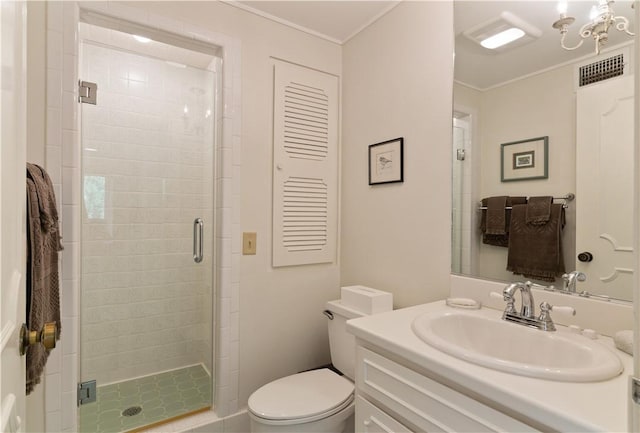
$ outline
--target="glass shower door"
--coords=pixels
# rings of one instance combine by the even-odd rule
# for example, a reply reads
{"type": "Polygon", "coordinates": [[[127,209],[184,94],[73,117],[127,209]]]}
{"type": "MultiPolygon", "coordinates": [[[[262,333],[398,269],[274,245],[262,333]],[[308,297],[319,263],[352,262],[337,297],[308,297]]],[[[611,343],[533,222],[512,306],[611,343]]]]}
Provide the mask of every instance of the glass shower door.
{"type": "MultiPolygon", "coordinates": [[[[81,78],[97,84],[97,105],[82,104],[82,193],[81,348],[81,382],[97,386],[97,402],[87,402],[80,407],[80,429],[84,432],[126,431],[210,408],[212,403],[213,343],[213,243],[215,108],[215,87],[220,82],[213,71],[220,60],[211,56],[208,70],[176,62],[174,54],[167,59],[141,55],[133,50],[136,44],[158,44],[152,41],[134,42],[132,35],[83,24],[81,78]],[[111,45],[122,40],[126,50],[111,45]]],[[[140,53],[181,52],[174,47],[155,50],[155,45],[141,45],[140,53]]]]}
{"type": "Polygon", "coordinates": [[[471,183],[470,162],[471,124],[469,115],[456,111],[453,118],[452,165],[452,252],[451,260],[453,273],[469,273],[470,269],[471,239],[472,233],[471,212],[471,183]]]}

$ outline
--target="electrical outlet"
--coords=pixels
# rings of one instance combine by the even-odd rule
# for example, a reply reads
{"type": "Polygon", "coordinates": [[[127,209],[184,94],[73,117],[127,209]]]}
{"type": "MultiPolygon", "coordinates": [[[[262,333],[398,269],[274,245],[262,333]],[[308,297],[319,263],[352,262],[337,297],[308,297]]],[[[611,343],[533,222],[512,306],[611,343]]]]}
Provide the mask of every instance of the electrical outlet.
{"type": "Polygon", "coordinates": [[[257,233],[255,232],[243,232],[243,255],[256,255],[256,249],[257,233]]]}

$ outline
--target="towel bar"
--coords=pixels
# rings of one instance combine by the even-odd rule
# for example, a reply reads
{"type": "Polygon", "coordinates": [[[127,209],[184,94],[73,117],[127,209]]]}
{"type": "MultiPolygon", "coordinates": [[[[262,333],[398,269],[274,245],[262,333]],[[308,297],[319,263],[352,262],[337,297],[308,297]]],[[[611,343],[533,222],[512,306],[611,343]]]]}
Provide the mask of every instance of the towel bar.
{"type": "MultiPolygon", "coordinates": [[[[563,206],[563,208],[568,208],[568,202],[573,201],[575,198],[575,194],[571,193],[567,193],[565,196],[559,197],[553,197],[553,200],[562,200],[564,201],[563,206]]],[[[488,208],[485,206],[480,206],[479,205],[478,210],[485,210],[488,208]]],[[[510,210],[513,208],[510,206],[506,206],[505,209],[510,210]]]]}

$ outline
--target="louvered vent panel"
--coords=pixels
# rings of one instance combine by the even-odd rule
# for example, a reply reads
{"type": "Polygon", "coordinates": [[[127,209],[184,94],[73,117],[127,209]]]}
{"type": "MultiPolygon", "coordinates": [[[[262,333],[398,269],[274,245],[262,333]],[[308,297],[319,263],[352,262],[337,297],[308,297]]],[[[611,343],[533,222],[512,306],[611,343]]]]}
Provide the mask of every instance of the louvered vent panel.
{"type": "Polygon", "coordinates": [[[328,214],[327,210],[328,202],[327,185],[320,179],[297,177],[290,177],[284,184],[283,234],[282,240],[284,248],[292,252],[321,250],[327,243],[327,222],[328,214]]]}
{"type": "Polygon", "coordinates": [[[579,85],[580,87],[623,75],[624,71],[624,54],[619,54],[609,58],[582,66],[579,69],[579,85]]]}
{"type": "Polygon", "coordinates": [[[274,65],[273,182],[273,222],[272,263],[274,267],[291,266],[335,262],[337,253],[338,149],[338,121],[339,107],[338,80],[336,76],[277,60],[274,65]]]}
{"type": "Polygon", "coordinates": [[[291,82],[284,88],[284,149],[291,158],[321,160],[327,158],[329,134],[329,101],[325,92],[321,89],[295,82],[291,82]]]}

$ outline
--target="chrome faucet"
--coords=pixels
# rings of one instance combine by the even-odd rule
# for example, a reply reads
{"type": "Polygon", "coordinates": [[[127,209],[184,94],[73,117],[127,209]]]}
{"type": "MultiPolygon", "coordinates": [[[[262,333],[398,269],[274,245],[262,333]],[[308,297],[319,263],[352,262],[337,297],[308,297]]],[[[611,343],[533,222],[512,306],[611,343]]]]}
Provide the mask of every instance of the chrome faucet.
{"type": "MultiPolygon", "coordinates": [[[[532,292],[531,287],[536,285],[529,281],[525,282],[519,282],[511,283],[503,289],[503,298],[507,303],[502,318],[507,321],[547,331],[555,331],[555,327],[548,312],[553,308],[548,303],[544,302],[541,305],[541,312],[540,317],[536,317],[535,312],[535,305],[532,292]],[[520,312],[517,312],[514,306],[515,301],[514,296],[519,289],[521,296],[521,307],[520,312]]],[[[543,289],[548,287],[541,286],[543,289]]]]}
{"type": "Polygon", "coordinates": [[[576,291],[576,281],[585,281],[587,276],[583,273],[578,271],[573,271],[573,272],[562,274],[563,284],[563,290],[568,292],[575,293],[576,291]]]}
{"type": "MultiPolygon", "coordinates": [[[[533,295],[531,289],[533,285],[544,289],[551,290],[554,286],[540,286],[529,281],[524,283],[520,282],[511,283],[503,289],[502,298],[507,304],[502,317],[503,320],[546,331],[555,331],[556,329],[549,313],[553,311],[568,315],[576,315],[575,309],[567,306],[555,307],[546,302],[540,303],[540,315],[536,318],[533,295]],[[521,309],[518,313],[514,307],[515,302],[514,295],[519,290],[522,298],[521,309]]],[[[490,297],[500,297],[500,293],[491,292],[490,297]]]]}
{"type": "Polygon", "coordinates": [[[504,300],[507,302],[507,308],[510,313],[515,313],[514,302],[513,298],[516,291],[520,288],[521,298],[521,307],[520,316],[527,318],[535,318],[535,308],[533,296],[531,290],[532,283],[528,281],[524,283],[519,282],[512,283],[505,287],[503,291],[504,300]]]}

